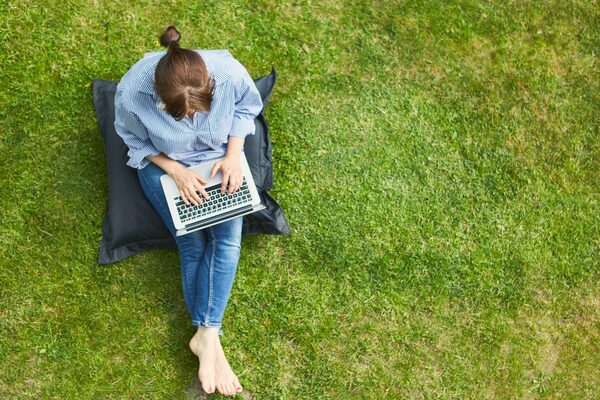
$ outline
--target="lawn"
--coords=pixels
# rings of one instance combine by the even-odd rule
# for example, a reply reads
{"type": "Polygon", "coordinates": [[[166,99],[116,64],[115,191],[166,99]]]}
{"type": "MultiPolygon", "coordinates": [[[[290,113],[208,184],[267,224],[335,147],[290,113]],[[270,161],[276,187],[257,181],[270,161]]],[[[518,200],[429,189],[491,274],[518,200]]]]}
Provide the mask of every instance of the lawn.
{"type": "Polygon", "coordinates": [[[170,23],[179,27],[184,47],[230,50],[255,78],[267,74],[274,65],[280,76],[266,114],[272,133],[275,185],[271,193],[286,211],[292,235],[244,237],[242,255],[224,322],[223,347],[245,390],[243,399],[474,399],[490,398],[592,399],[600,392],[600,5],[597,0],[563,1],[233,1],[24,1],[0,3],[0,399],[200,399],[194,379],[198,362],[186,346],[193,332],[182,298],[177,251],[152,250],[106,267],[95,262],[107,203],[106,159],[91,100],[91,81],[95,78],[118,80],[144,52],[159,50],[157,36],[170,23]]]}

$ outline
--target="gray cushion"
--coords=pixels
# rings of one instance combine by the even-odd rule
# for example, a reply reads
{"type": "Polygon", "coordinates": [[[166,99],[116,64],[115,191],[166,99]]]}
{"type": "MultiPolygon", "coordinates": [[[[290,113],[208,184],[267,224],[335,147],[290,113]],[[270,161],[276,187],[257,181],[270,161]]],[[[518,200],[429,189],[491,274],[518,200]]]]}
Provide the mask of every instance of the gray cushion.
{"type": "MultiPolygon", "coordinates": [[[[135,169],[126,166],[128,148],[114,129],[114,96],[117,83],[109,80],[93,80],[93,99],[98,123],[105,144],[108,180],[108,210],[104,222],[98,260],[98,264],[110,264],[145,250],[156,248],[176,248],[175,242],[160,217],[146,198],[141,188],[135,169]]],[[[248,135],[245,140],[244,151],[260,195],[267,209],[244,216],[243,235],[263,233],[268,234],[290,234],[289,226],[282,209],[267,192],[273,186],[272,151],[268,125],[263,113],[267,105],[278,75],[273,68],[270,74],[254,80],[263,100],[263,109],[255,120],[256,130],[255,135],[248,135]]]]}

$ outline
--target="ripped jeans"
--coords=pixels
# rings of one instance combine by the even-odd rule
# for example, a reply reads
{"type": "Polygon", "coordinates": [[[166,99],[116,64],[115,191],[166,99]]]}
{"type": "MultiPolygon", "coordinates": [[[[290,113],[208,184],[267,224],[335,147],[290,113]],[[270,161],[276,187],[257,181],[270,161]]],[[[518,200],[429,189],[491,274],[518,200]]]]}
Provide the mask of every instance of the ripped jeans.
{"type": "Polygon", "coordinates": [[[146,196],[167,226],[175,240],[179,252],[183,293],[189,315],[194,326],[219,327],[218,335],[223,333],[221,324],[235,276],[240,255],[243,218],[242,216],[181,236],[177,236],[160,181],[160,176],[166,172],[152,162],[145,167],[137,170],[141,186],[146,196]]]}

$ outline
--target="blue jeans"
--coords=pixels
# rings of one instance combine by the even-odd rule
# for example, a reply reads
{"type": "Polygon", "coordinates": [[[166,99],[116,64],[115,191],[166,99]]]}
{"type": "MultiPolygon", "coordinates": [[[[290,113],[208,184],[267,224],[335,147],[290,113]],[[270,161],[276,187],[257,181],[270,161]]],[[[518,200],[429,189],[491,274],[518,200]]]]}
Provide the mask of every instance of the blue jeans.
{"type": "Polygon", "coordinates": [[[240,255],[243,217],[238,217],[207,228],[180,236],[176,236],[176,231],[169,211],[164,192],[160,183],[160,178],[165,172],[153,162],[142,169],[137,170],[141,186],[146,196],[167,226],[175,240],[179,252],[183,293],[187,308],[194,326],[219,327],[218,334],[223,334],[221,323],[233,283],[240,255]]]}

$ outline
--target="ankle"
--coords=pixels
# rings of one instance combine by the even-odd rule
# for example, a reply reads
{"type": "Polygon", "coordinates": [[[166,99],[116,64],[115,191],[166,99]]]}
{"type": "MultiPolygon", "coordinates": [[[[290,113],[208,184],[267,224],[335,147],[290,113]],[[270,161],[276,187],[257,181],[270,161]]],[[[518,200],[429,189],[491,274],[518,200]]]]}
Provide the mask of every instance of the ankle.
{"type": "Polygon", "coordinates": [[[195,335],[197,336],[204,337],[218,337],[218,333],[219,327],[213,327],[199,326],[197,330],[195,335]]]}

